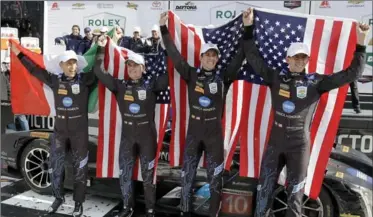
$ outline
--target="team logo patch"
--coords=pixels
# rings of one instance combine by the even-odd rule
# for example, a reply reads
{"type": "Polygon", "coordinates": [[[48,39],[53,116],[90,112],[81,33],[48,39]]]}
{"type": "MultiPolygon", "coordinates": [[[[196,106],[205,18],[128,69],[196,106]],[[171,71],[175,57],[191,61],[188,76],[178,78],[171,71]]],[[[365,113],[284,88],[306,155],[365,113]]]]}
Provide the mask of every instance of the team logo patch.
{"type": "Polygon", "coordinates": [[[138,96],[139,100],[145,100],[146,98],[146,90],[138,90],[138,96]]]}
{"type": "Polygon", "coordinates": [[[62,102],[65,107],[71,107],[73,103],[73,102],[72,98],[68,97],[64,97],[62,101],[62,102]]]}
{"type": "Polygon", "coordinates": [[[134,97],[130,95],[124,95],[124,100],[127,101],[134,101],[134,97]]]}
{"type": "Polygon", "coordinates": [[[199,98],[199,104],[203,107],[208,107],[211,103],[211,101],[208,97],[202,96],[200,97],[199,98]]]}
{"type": "Polygon", "coordinates": [[[303,99],[307,97],[307,86],[298,86],[297,88],[296,86],[296,90],[297,96],[298,98],[303,99]]]}
{"type": "Polygon", "coordinates": [[[80,92],[80,88],[79,84],[74,84],[70,87],[72,88],[72,93],[75,94],[79,94],[80,92]]]}
{"type": "Polygon", "coordinates": [[[58,94],[61,95],[67,95],[68,91],[65,89],[58,89],[58,94]]]}
{"type": "Polygon", "coordinates": [[[133,103],[129,105],[129,109],[131,113],[136,114],[140,111],[140,106],[138,104],[134,103],[133,103]]]}
{"type": "Polygon", "coordinates": [[[213,94],[217,93],[218,86],[217,88],[217,83],[214,82],[209,84],[210,93],[213,94]]]}
{"type": "Polygon", "coordinates": [[[289,101],[285,101],[284,103],[283,101],[282,107],[284,112],[289,113],[293,112],[295,109],[295,104],[293,102],[289,101]]]}

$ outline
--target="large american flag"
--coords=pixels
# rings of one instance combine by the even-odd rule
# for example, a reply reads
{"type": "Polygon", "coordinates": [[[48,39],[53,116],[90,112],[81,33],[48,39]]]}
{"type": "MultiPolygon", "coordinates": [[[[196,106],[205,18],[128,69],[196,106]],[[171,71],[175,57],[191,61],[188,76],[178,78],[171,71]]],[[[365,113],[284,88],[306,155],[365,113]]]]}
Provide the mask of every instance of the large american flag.
{"type": "MultiPolygon", "coordinates": [[[[122,129],[122,120],[118,105],[115,96],[99,82],[99,128],[98,141],[97,164],[97,177],[108,178],[115,177],[119,177],[119,164],[118,162],[120,142],[122,129]]],[[[108,36],[105,48],[104,67],[114,78],[123,79],[128,79],[128,75],[125,61],[128,57],[128,54],[134,51],[117,46],[108,36]]],[[[167,124],[168,112],[170,100],[169,91],[168,89],[157,93],[157,101],[155,115],[155,120],[157,131],[157,139],[158,145],[155,166],[155,171],[156,171],[159,155],[162,145],[164,134],[167,124]]],[[[145,76],[148,80],[155,76],[159,76],[163,73],[166,73],[165,59],[164,54],[152,55],[144,55],[146,67],[146,72],[145,76]]],[[[139,164],[139,159],[138,157],[134,168],[133,179],[138,180],[142,180],[141,173],[141,168],[139,164]]],[[[156,172],[153,176],[156,177],[156,172]]],[[[157,180],[154,177],[154,182],[157,180]]]]}
{"type": "MultiPolygon", "coordinates": [[[[181,54],[190,65],[196,67],[200,67],[200,54],[201,44],[209,42],[218,44],[219,48],[222,52],[222,57],[218,64],[219,69],[223,71],[231,60],[238,48],[238,40],[243,34],[239,30],[242,26],[242,21],[236,19],[232,22],[217,28],[212,28],[196,27],[192,25],[187,25],[182,22],[179,17],[169,10],[169,18],[168,27],[170,35],[181,54]]],[[[183,161],[183,154],[185,147],[185,143],[188,125],[189,111],[188,96],[187,87],[185,82],[174,68],[173,63],[169,57],[168,62],[168,71],[170,79],[172,114],[172,132],[170,148],[170,162],[171,166],[180,166],[183,161]]],[[[244,81],[236,82],[232,84],[229,90],[222,123],[223,127],[225,156],[225,161],[230,162],[238,139],[239,129],[241,121],[243,99],[242,95],[245,85],[244,81]]],[[[229,169],[230,163],[226,163],[226,168],[229,169]]],[[[201,167],[203,162],[202,157],[200,163],[201,167]]]]}
{"type": "MultiPolygon", "coordinates": [[[[257,47],[268,66],[278,70],[287,69],[287,65],[285,62],[286,52],[291,42],[302,42],[307,44],[310,48],[311,53],[307,71],[328,74],[339,71],[348,67],[352,59],[356,43],[356,24],[354,20],[317,16],[262,9],[255,9],[255,37],[257,47]]],[[[239,124],[240,148],[240,175],[255,178],[259,177],[261,159],[270,134],[273,116],[270,93],[262,78],[256,74],[248,64],[244,61],[239,77],[246,82],[235,82],[234,84],[241,83],[243,91],[238,92],[239,96],[232,96],[242,99],[242,114],[239,124]]],[[[348,88],[346,86],[322,95],[314,114],[310,134],[312,147],[305,190],[306,195],[314,199],[318,197],[322,184],[326,167],[334,141],[348,88]]],[[[222,69],[230,62],[236,51],[243,33],[242,24],[242,15],[221,26],[210,28],[200,28],[184,25],[173,12],[169,12],[169,30],[178,48],[191,65],[197,65],[199,56],[200,43],[208,42],[217,43],[222,54],[218,67],[222,69]]],[[[171,82],[171,93],[180,99],[180,103],[171,98],[172,106],[178,103],[182,109],[177,117],[186,118],[188,113],[186,100],[187,96],[185,86],[175,72],[174,79],[174,88],[171,82]],[[176,84],[181,84],[178,90],[176,84]]],[[[183,145],[185,133],[182,129],[177,133],[173,132],[173,146],[183,145]]],[[[228,145],[225,141],[225,150],[232,155],[236,144],[228,145]]],[[[226,169],[230,166],[229,154],[226,158],[226,169]]],[[[183,124],[179,124],[172,129],[183,128],[183,124]]]]}

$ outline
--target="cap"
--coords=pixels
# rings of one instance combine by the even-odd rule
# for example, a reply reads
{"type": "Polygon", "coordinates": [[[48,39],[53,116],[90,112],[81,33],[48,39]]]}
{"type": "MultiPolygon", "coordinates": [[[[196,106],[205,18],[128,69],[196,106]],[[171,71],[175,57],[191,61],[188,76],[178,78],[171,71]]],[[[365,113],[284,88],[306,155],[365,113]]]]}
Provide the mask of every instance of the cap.
{"type": "Polygon", "coordinates": [[[127,63],[128,61],[132,61],[136,63],[136,64],[145,65],[145,62],[143,56],[139,54],[134,53],[130,53],[128,56],[128,58],[126,62],[127,63]]]}
{"type": "Polygon", "coordinates": [[[134,26],[133,32],[139,32],[140,33],[141,32],[141,28],[137,26],[135,28],[134,26]]]}
{"type": "Polygon", "coordinates": [[[86,27],[85,29],[84,27],[84,33],[88,33],[91,32],[91,28],[90,27],[86,27]]]}
{"type": "Polygon", "coordinates": [[[159,31],[159,29],[158,25],[153,25],[152,29],[150,30],[153,31],[159,31]]]}
{"type": "Polygon", "coordinates": [[[100,32],[107,32],[108,30],[108,28],[106,27],[102,27],[100,30],[100,32]]]}
{"type": "Polygon", "coordinates": [[[308,55],[306,56],[310,56],[310,52],[308,46],[306,44],[297,42],[293,42],[289,47],[287,51],[287,55],[288,57],[292,57],[298,54],[302,53],[308,55]]]}
{"type": "Polygon", "coordinates": [[[65,62],[71,59],[79,60],[78,59],[78,58],[76,54],[73,50],[66,50],[68,51],[64,51],[61,55],[60,54],[58,59],[59,61],[60,62],[65,62]]]}
{"type": "Polygon", "coordinates": [[[205,53],[209,50],[213,49],[214,50],[218,53],[219,56],[220,54],[220,52],[216,44],[208,43],[204,44],[203,44],[200,51],[200,56],[205,53]]]}

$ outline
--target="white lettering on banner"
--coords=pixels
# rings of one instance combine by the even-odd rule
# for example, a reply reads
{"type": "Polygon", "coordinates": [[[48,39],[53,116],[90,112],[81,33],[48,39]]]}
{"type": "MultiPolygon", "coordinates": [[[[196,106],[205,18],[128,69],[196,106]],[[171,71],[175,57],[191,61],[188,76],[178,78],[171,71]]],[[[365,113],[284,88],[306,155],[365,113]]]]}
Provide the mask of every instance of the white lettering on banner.
{"type": "Polygon", "coordinates": [[[340,144],[351,144],[351,147],[356,150],[358,148],[356,148],[358,140],[360,141],[360,151],[363,153],[372,153],[373,151],[373,136],[371,135],[352,135],[342,134],[337,137],[337,143],[340,144]],[[350,143],[345,140],[350,139],[351,141],[351,143],[350,143]]]}

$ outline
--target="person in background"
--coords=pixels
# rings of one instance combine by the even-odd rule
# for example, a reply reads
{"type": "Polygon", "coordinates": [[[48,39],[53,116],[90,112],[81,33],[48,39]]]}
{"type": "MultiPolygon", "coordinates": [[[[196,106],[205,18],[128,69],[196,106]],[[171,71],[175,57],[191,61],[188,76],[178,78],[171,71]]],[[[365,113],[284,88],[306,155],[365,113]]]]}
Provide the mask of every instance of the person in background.
{"type": "Polygon", "coordinates": [[[77,53],[78,55],[82,55],[86,53],[90,48],[92,44],[93,36],[92,32],[89,26],[84,29],[85,36],[79,45],[78,51],[77,53]]]}
{"type": "Polygon", "coordinates": [[[359,93],[358,89],[357,80],[354,80],[356,81],[350,83],[351,100],[353,110],[358,114],[361,113],[359,98],[359,93]]]}
{"type": "Polygon", "coordinates": [[[147,39],[145,44],[146,46],[146,53],[157,53],[165,51],[163,47],[162,46],[162,41],[159,35],[159,29],[158,25],[154,25],[152,28],[151,32],[152,36],[148,38],[147,39]]]}
{"type": "Polygon", "coordinates": [[[66,50],[73,50],[76,54],[78,51],[79,45],[83,39],[81,35],[80,34],[80,27],[77,25],[73,25],[72,28],[72,32],[70,35],[66,35],[61,37],[57,37],[55,40],[56,45],[57,44],[64,45],[66,46],[66,50]]]}
{"type": "Polygon", "coordinates": [[[134,27],[133,33],[133,37],[126,37],[126,36],[119,42],[121,43],[117,45],[131,50],[137,53],[143,54],[147,52],[146,51],[145,40],[141,38],[140,33],[141,35],[141,28],[139,27],[134,27]]]}

